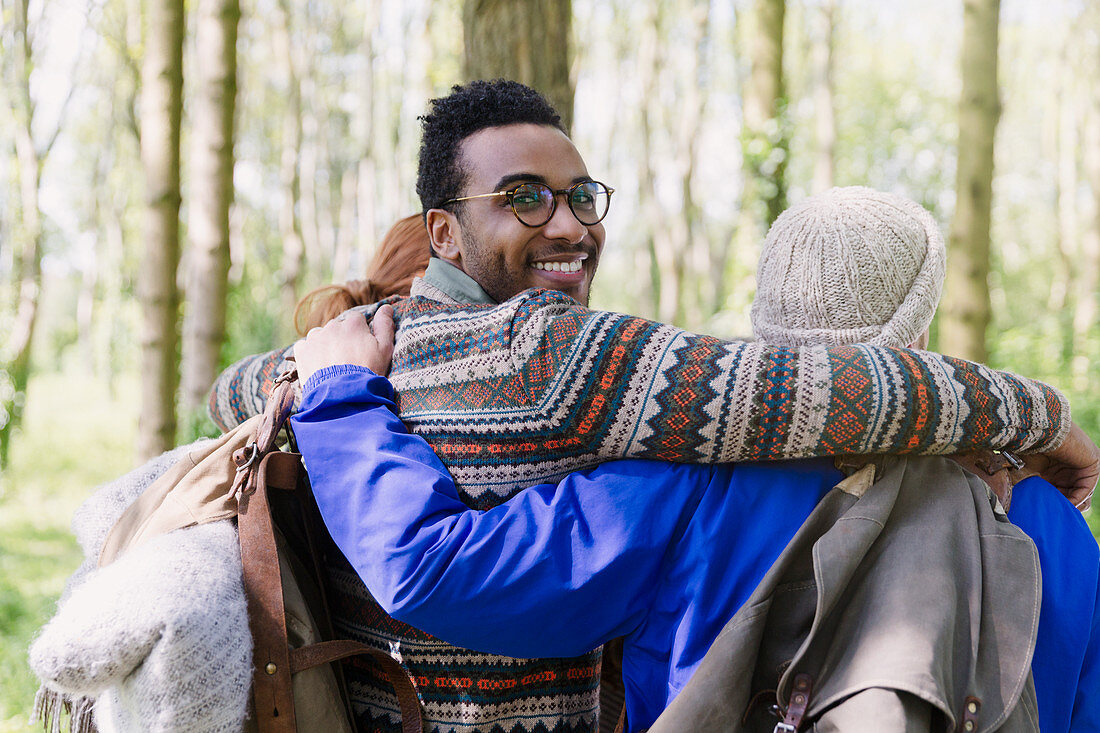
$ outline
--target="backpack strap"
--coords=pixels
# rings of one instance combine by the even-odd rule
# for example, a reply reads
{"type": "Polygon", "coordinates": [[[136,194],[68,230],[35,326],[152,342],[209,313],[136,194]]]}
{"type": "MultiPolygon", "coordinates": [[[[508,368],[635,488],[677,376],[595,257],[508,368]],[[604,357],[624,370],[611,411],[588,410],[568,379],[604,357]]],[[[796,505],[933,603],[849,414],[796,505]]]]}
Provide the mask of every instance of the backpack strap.
{"type": "MultiPolygon", "coordinates": [[[[283,592],[279,561],[264,476],[260,476],[252,491],[244,494],[239,501],[238,532],[241,552],[243,580],[253,644],[253,703],[259,730],[265,733],[295,733],[297,726],[295,717],[283,592]]],[[[257,467],[257,473],[264,474],[269,461],[265,458],[257,467]]]]}
{"type": "MultiPolygon", "coordinates": [[[[305,486],[303,500],[313,502],[299,454],[276,451],[275,439],[287,420],[294,401],[293,383],[298,375],[293,370],[277,379],[255,439],[233,455],[238,468],[232,490],[239,498],[238,531],[242,561],[243,579],[254,646],[253,699],[258,729],[264,733],[294,733],[297,729],[294,707],[292,675],[300,671],[360,654],[368,655],[381,665],[394,688],[399,702],[403,733],[422,733],[423,727],[419,700],[409,675],[393,657],[379,650],[351,640],[326,641],[294,649],[289,649],[282,579],[268,492],[272,488],[293,491],[305,486]]],[[[309,535],[315,530],[308,514],[303,513],[309,535]]],[[[318,568],[316,554],[312,551],[315,572],[318,568]]]]}
{"type": "Polygon", "coordinates": [[[275,443],[278,435],[285,425],[293,408],[295,396],[293,384],[297,381],[297,369],[292,369],[277,378],[274,382],[272,391],[264,410],[254,438],[248,444],[234,452],[232,458],[237,467],[236,474],[229,493],[239,500],[246,494],[255,490],[257,483],[257,470],[259,462],[276,448],[275,443]]]}

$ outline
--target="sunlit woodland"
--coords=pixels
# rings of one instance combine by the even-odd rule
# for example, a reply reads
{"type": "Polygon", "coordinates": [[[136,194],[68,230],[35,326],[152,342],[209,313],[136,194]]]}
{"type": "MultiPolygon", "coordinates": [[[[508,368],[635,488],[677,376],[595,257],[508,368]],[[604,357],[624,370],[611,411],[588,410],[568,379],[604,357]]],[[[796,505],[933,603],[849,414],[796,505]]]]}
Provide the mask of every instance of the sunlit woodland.
{"type": "Polygon", "coordinates": [[[205,415],[205,395],[216,373],[237,358],[294,341],[293,306],[312,287],[359,276],[383,232],[400,217],[420,211],[414,188],[419,121],[427,100],[468,78],[512,77],[541,89],[562,111],[592,176],[615,187],[593,307],[633,313],[725,337],[747,336],[759,244],[770,223],[788,204],[835,185],[864,185],[908,195],[933,212],[948,239],[948,280],[930,348],[1048,381],[1069,395],[1078,424],[1100,441],[1100,4],[1083,0],[929,0],[889,4],[872,0],[526,0],[425,0],[334,2],[298,0],[0,0],[0,610],[0,730],[23,730],[33,686],[22,658],[26,640],[48,612],[79,555],[66,527],[72,510],[96,485],[151,455],[215,430],[205,415]]]}

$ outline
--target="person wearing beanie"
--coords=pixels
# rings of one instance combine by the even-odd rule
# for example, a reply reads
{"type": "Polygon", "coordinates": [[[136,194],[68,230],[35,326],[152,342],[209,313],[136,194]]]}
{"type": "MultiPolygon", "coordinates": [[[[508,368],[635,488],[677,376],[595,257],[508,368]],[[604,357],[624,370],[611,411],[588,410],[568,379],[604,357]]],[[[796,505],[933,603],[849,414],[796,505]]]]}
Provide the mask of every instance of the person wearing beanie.
{"type": "Polygon", "coordinates": [[[757,271],[757,292],[750,311],[755,338],[773,345],[787,346],[868,344],[884,346],[925,348],[927,335],[940,298],[945,274],[945,246],[939,227],[929,212],[908,198],[863,187],[842,187],[812,196],[786,210],[777,218],[766,237],[757,271]]]}
{"type": "MultiPolygon", "coordinates": [[[[863,187],[842,187],[808,198],[779,215],[767,235],[759,261],[756,293],[751,312],[753,332],[758,339],[782,346],[872,344],[884,346],[927,348],[929,328],[940,299],[945,273],[945,246],[940,230],[930,213],[908,198],[863,187]]],[[[1100,697],[1100,550],[1084,518],[1054,487],[1037,475],[1027,475],[1010,488],[1007,517],[1035,541],[1043,578],[1042,601],[1037,641],[1032,663],[1042,731],[1100,730],[1100,716],[1095,698],[1100,697]]]]}

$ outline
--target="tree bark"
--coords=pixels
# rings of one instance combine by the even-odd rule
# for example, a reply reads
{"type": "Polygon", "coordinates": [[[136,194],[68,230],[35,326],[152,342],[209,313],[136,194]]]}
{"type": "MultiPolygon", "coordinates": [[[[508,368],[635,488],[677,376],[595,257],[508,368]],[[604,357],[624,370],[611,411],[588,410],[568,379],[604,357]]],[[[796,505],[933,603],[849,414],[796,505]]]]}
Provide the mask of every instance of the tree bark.
{"type": "Polygon", "coordinates": [[[283,249],[280,277],[282,308],[288,322],[297,302],[299,281],[301,277],[304,254],[301,222],[296,212],[300,196],[299,155],[302,139],[301,93],[298,75],[293,53],[291,9],[287,0],[280,0],[279,4],[281,19],[276,25],[277,56],[284,60],[283,77],[286,108],[284,112],[282,130],[280,176],[282,202],[279,213],[279,225],[280,239],[283,249]]]}
{"type": "MultiPolygon", "coordinates": [[[[1059,93],[1054,101],[1057,121],[1057,195],[1056,199],[1058,219],[1057,251],[1059,256],[1060,274],[1052,281],[1047,305],[1050,312],[1061,312],[1066,306],[1074,289],[1073,283],[1076,278],[1076,269],[1074,261],[1079,235],[1079,219],[1077,205],[1079,140],[1077,127],[1079,90],[1072,84],[1071,59],[1068,51],[1072,43],[1066,42],[1061,60],[1065,73],[1061,76],[1059,93]]],[[[1072,331],[1068,340],[1072,340],[1072,331]]]]}
{"type": "Polygon", "coordinates": [[[20,98],[16,104],[20,109],[16,116],[16,165],[19,184],[21,219],[14,233],[15,249],[13,280],[16,284],[14,316],[0,369],[6,373],[11,385],[0,403],[0,468],[7,464],[12,434],[21,421],[30,373],[31,346],[38,317],[41,285],[42,233],[39,193],[42,165],[32,137],[33,111],[29,93],[29,62],[18,78],[25,84],[17,92],[20,98]]]}
{"type": "Polygon", "coordinates": [[[18,182],[20,219],[13,232],[13,253],[14,313],[8,338],[0,354],[0,469],[7,464],[12,434],[20,422],[26,403],[26,393],[31,371],[31,351],[38,318],[42,280],[43,225],[39,198],[43,166],[59,133],[64,111],[43,146],[35,141],[35,105],[31,92],[31,77],[34,65],[32,40],[28,23],[28,0],[15,0],[12,5],[10,33],[6,46],[12,54],[10,109],[14,122],[16,177],[18,182]]]}
{"type": "Polygon", "coordinates": [[[835,181],[836,114],[834,95],[834,41],[837,9],[835,0],[824,0],[816,15],[819,30],[813,52],[813,67],[816,71],[813,92],[815,118],[814,122],[815,140],[815,151],[812,190],[816,194],[834,187],[835,181]]]}
{"type": "Polygon", "coordinates": [[[364,19],[362,31],[363,39],[361,54],[366,65],[361,78],[362,84],[359,96],[358,122],[356,136],[360,152],[356,183],[356,208],[358,229],[356,239],[356,250],[362,254],[364,261],[368,261],[381,235],[377,223],[376,180],[379,166],[376,160],[374,137],[377,126],[375,120],[379,110],[375,100],[376,83],[375,76],[377,72],[375,37],[378,31],[381,11],[380,0],[368,0],[365,6],[364,19]]]}
{"type": "Polygon", "coordinates": [[[999,0],[965,0],[962,51],[962,86],[959,114],[958,160],[956,186],[957,200],[949,237],[949,261],[940,334],[940,350],[948,354],[981,362],[987,359],[986,331],[991,318],[991,310],[988,279],[990,267],[990,229],[995,132],[1000,113],[997,76],[999,0]]]}
{"type": "Polygon", "coordinates": [[[502,78],[512,79],[528,85],[545,95],[561,115],[567,131],[572,126],[574,90],[570,75],[572,60],[571,22],[572,14],[571,0],[464,0],[463,23],[465,38],[464,75],[468,80],[502,78]]]}
{"type": "MultiPolygon", "coordinates": [[[[1074,388],[1083,392],[1096,377],[1096,359],[1100,357],[1095,346],[1095,338],[1089,338],[1097,326],[1100,309],[1100,229],[1100,92],[1093,81],[1090,94],[1088,114],[1083,136],[1084,169],[1091,191],[1088,221],[1082,237],[1076,284],[1076,306],[1072,325],[1073,339],[1073,355],[1071,367],[1074,388]]],[[[1096,69],[1100,64],[1094,64],[1094,74],[1096,69]]]]}
{"type": "Polygon", "coordinates": [[[196,33],[196,95],[192,137],[192,164],[189,230],[191,245],[187,258],[186,304],[183,331],[183,363],[181,407],[188,420],[203,408],[208,391],[219,371],[221,350],[225,340],[229,261],[229,213],[233,197],[234,137],[237,56],[236,47],[240,8],[238,0],[199,0],[196,33]]]}
{"type": "Polygon", "coordinates": [[[659,118],[662,110],[659,104],[661,83],[660,79],[664,58],[662,7],[652,4],[647,7],[644,25],[639,38],[639,55],[638,72],[641,80],[640,129],[641,137],[640,162],[640,205],[644,212],[649,235],[646,240],[651,265],[650,272],[653,292],[656,296],[656,320],[667,323],[676,322],[681,309],[681,293],[679,285],[681,278],[683,259],[676,256],[678,249],[673,239],[672,226],[662,206],[657,186],[659,174],[655,168],[657,137],[664,126],[659,118]]]}
{"type": "Polygon", "coordinates": [[[715,312],[709,307],[713,299],[706,291],[710,249],[706,234],[703,228],[701,207],[696,199],[694,182],[703,134],[703,122],[707,96],[706,85],[706,51],[709,44],[710,29],[708,0],[689,0],[676,10],[679,17],[689,19],[689,42],[690,54],[679,82],[680,88],[677,97],[682,101],[674,130],[675,157],[674,164],[681,193],[681,210],[672,219],[673,236],[671,242],[680,248],[675,258],[681,262],[677,287],[680,292],[681,310],[677,323],[692,329],[699,329],[705,317],[715,312]]]}
{"type": "Polygon", "coordinates": [[[144,315],[141,334],[142,378],[137,454],[143,459],[165,451],[175,443],[176,422],[175,397],[177,385],[178,313],[180,300],[176,282],[179,253],[180,163],[180,126],[182,106],[182,51],[184,31],[184,10],[182,0],[148,0],[144,58],[142,64],[141,153],[146,193],[143,233],[145,251],[138,282],[138,292],[144,315]]]}
{"type": "Polygon", "coordinates": [[[743,143],[747,195],[743,205],[751,208],[757,201],[764,203],[765,230],[786,207],[787,187],[785,178],[788,143],[782,117],[785,105],[783,62],[783,46],[785,11],[785,0],[755,0],[752,13],[753,25],[748,44],[750,71],[743,94],[744,136],[743,143]]]}

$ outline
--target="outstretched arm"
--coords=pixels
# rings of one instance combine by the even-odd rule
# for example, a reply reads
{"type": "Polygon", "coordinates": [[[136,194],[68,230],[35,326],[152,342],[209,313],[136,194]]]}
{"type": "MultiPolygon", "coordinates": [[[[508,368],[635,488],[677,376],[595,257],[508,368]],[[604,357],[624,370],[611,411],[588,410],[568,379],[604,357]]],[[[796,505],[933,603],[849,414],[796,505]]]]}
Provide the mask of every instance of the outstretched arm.
{"type": "MultiPolygon", "coordinates": [[[[865,453],[948,453],[983,448],[1052,453],[1069,471],[1049,478],[1066,492],[1087,493],[1090,472],[1095,485],[1096,446],[1062,448],[1071,425],[1066,399],[1051,387],[969,362],[923,352],[865,346],[789,349],[718,340],[625,315],[588,311],[558,292],[530,291],[496,307],[444,306],[416,298],[402,302],[401,344],[395,357],[393,381],[399,393],[402,419],[431,443],[464,490],[475,486],[503,460],[528,480],[560,475],[576,467],[618,457],[642,457],[694,463],[865,453]]],[[[219,424],[232,424],[263,403],[248,396],[275,367],[276,355],[241,361],[220,377],[213,397],[219,424]],[[236,413],[222,408],[233,404],[247,408],[236,413]]]]}

